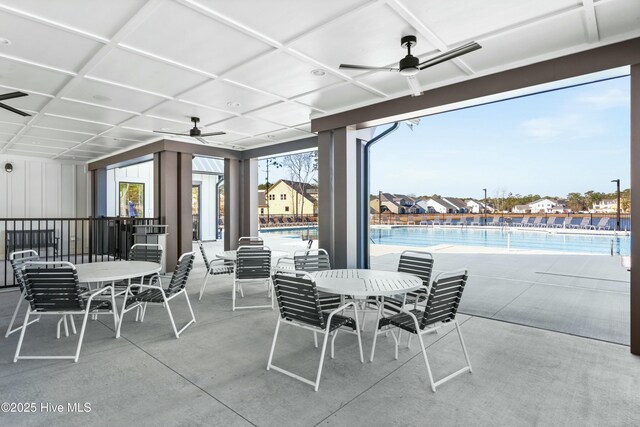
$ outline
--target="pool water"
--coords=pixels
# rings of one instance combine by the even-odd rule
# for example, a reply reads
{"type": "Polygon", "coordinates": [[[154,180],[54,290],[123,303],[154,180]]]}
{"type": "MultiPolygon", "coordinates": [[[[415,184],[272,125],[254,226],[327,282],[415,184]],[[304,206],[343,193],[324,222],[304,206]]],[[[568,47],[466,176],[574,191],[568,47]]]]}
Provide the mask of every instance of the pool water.
{"type": "MultiPolygon", "coordinates": [[[[455,245],[554,251],[563,252],[598,254],[610,254],[612,243],[614,254],[626,256],[630,254],[631,237],[623,235],[617,236],[592,235],[584,234],[564,234],[556,232],[536,231],[511,231],[499,229],[475,229],[419,227],[396,227],[392,228],[371,228],[371,242],[377,244],[422,247],[445,244],[455,245]]],[[[317,229],[304,227],[299,229],[261,230],[262,235],[278,235],[294,238],[317,238],[317,229]]]]}

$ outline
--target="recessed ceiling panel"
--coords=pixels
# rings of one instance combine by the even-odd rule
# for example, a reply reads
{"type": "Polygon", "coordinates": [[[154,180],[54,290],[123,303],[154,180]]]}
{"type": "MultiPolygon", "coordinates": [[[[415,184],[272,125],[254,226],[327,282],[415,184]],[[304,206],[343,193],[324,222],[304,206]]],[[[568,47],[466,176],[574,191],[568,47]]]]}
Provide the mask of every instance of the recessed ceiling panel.
{"type": "Polygon", "coordinates": [[[68,75],[26,64],[0,57],[0,85],[13,87],[18,89],[34,91],[54,95],[70,77],[68,75]]]}
{"type": "Polygon", "coordinates": [[[640,1],[636,0],[615,0],[617,1],[604,2],[601,4],[596,3],[595,11],[599,33],[601,39],[606,38],[633,31],[640,32],[640,1]]]}
{"type": "Polygon", "coordinates": [[[241,113],[252,110],[277,102],[278,98],[218,80],[212,80],[200,86],[181,95],[180,98],[189,101],[225,110],[241,113]]]}
{"type": "Polygon", "coordinates": [[[124,39],[123,43],[134,47],[208,72],[217,74],[271,48],[267,45],[198,12],[174,2],[165,2],[153,13],[134,31],[124,39]]]}
{"type": "Polygon", "coordinates": [[[529,60],[533,62],[538,55],[549,55],[553,52],[586,43],[586,32],[582,18],[579,13],[574,13],[557,17],[538,24],[527,26],[504,35],[494,37],[481,41],[483,48],[464,56],[466,63],[476,71],[485,70],[503,66],[518,61],[529,60]],[[526,44],[523,44],[522,40],[526,40],[526,44]]]}
{"type": "Polygon", "coordinates": [[[68,132],[60,130],[51,129],[36,127],[32,127],[24,134],[27,136],[31,136],[35,137],[53,139],[65,141],[71,141],[77,143],[82,142],[90,138],[93,135],[72,132],[68,132]]]}
{"type": "Polygon", "coordinates": [[[330,0],[316,1],[282,0],[275,2],[260,0],[244,0],[240,1],[218,0],[197,0],[197,2],[263,34],[280,42],[284,42],[319,25],[328,20],[338,17],[343,13],[366,2],[362,0],[330,0]],[[284,15],[287,19],[286,25],[282,25],[284,15]]]}
{"type": "Polygon", "coordinates": [[[65,149],[73,147],[77,145],[77,142],[65,141],[54,140],[46,138],[39,138],[26,135],[19,138],[14,142],[17,144],[30,145],[36,147],[46,147],[60,149],[65,149]]]}
{"type": "Polygon", "coordinates": [[[255,120],[244,117],[237,117],[215,124],[216,127],[224,131],[228,130],[234,132],[245,135],[255,135],[280,129],[283,126],[276,125],[259,120],[255,120]]]}
{"type": "MultiPolygon", "coordinates": [[[[188,121],[172,121],[154,117],[138,116],[128,121],[125,124],[121,125],[128,130],[130,129],[137,130],[137,129],[151,132],[156,131],[166,131],[183,133],[188,131],[192,126],[189,125],[188,121]]],[[[164,136],[161,134],[157,134],[159,139],[164,136]]],[[[150,133],[148,134],[151,136],[154,134],[150,133]]]]}
{"type": "Polygon", "coordinates": [[[133,114],[126,112],[93,106],[76,102],[61,100],[54,100],[50,106],[47,112],[54,114],[109,124],[117,124],[133,116],[133,114]]]}
{"type": "MultiPolygon", "coordinates": [[[[0,108],[0,121],[4,122],[20,124],[26,124],[33,118],[28,116],[22,116],[2,108],[0,108]]],[[[7,104],[11,104],[8,101],[7,104]]]]}
{"type": "Polygon", "coordinates": [[[48,115],[46,114],[33,123],[34,125],[51,128],[65,130],[95,134],[102,132],[110,128],[110,126],[102,124],[89,122],[80,120],[74,120],[70,118],[59,117],[48,115]]]}
{"type": "Polygon", "coordinates": [[[283,129],[280,130],[268,133],[269,134],[257,135],[262,137],[266,136],[270,139],[276,140],[280,142],[298,139],[314,136],[300,130],[296,129],[283,129]]]}
{"type": "Polygon", "coordinates": [[[130,52],[119,49],[115,49],[106,56],[88,75],[168,96],[174,96],[208,80],[193,72],[130,52]]]}
{"type": "Polygon", "coordinates": [[[0,121],[0,133],[9,134],[15,134],[22,129],[23,125],[10,122],[4,122],[0,121]]]}
{"type": "MultiPolygon", "coordinates": [[[[15,135],[3,133],[0,132],[0,142],[5,143],[10,141],[14,136],[15,135]]],[[[0,144],[0,145],[4,145],[5,144],[0,144]]]]}
{"type": "Polygon", "coordinates": [[[122,139],[115,138],[111,137],[97,137],[84,145],[90,145],[94,147],[103,147],[104,150],[108,151],[112,151],[133,146],[134,145],[140,144],[140,141],[133,141],[122,139]]]}
{"type": "Polygon", "coordinates": [[[65,97],[80,100],[86,102],[98,104],[108,107],[120,108],[138,112],[142,112],[162,102],[165,98],[117,86],[88,79],[81,79],[66,95],[65,97]]]}
{"type": "MultiPolygon", "coordinates": [[[[29,94],[26,96],[5,100],[1,102],[7,105],[29,113],[38,113],[41,109],[51,98],[35,94],[29,94]]],[[[0,87],[0,94],[15,92],[15,90],[4,87],[0,87]]]]}
{"type": "Polygon", "coordinates": [[[290,103],[282,103],[253,112],[249,115],[285,125],[290,127],[303,124],[309,122],[310,118],[309,117],[313,110],[309,107],[294,103],[288,102],[290,103]]]}
{"type": "Polygon", "coordinates": [[[12,149],[17,150],[28,152],[29,151],[43,153],[49,153],[53,155],[58,154],[65,150],[65,148],[47,146],[43,144],[31,144],[31,140],[25,139],[18,139],[18,141],[12,145],[12,149]]]}
{"type": "MultiPolygon", "coordinates": [[[[381,3],[377,6],[368,8],[344,19],[338,20],[292,44],[293,48],[320,61],[330,67],[337,69],[341,63],[377,66],[397,65],[398,61],[406,55],[407,51],[401,45],[400,40],[403,35],[417,35],[418,41],[411,53],[418,55],[434,51],[435,47],[424,39],[389,7],[381,3]]],[[[345,74],[353,75],[360,72],[345,71],[345,74]]]]}
{"type": "Polygon", "coordinates": [[[233,115],[219,111],[206,108],[178,101],[168,101],[148,111],[147,114],[178,121],[184,123],[184,127],[190,128],[194,126],[191,121],[191,117],[200,117],[199,126],[233,117],[233,115]]]}
{"type": "MultiPolygon", "coordinates": [[[[456,44],[502,28],[508,27],[570,7],[582,4],[579,0],[547,0],[523,1],[452,0],[445,1],[435,0],[400,0],[417,18],[446,43],[452,47],[456,44]]],[[[526,44],[522,48],[526,51],[526,44]]]]}
{"type": "Polygon", "coordinates": [[[47,153],[37,152],[29,149],[29,147],[20,146],[19,149],[12,148],[7,150],[5,153],[9,155],[24,156],[42,158],[50,158],[55,155],[51,153],[47,153]]]}
{"type": "Polygon", "coordinates": [[[76,71],[103,45],[81,36],[5,12],[0,11],[0,36],[11,41],[10,45],[0,44],[0,54],[4,54],[69,71],[76,71]]]}
{"type": "Polygon", "coordinates": [[[119,128],[115,128],[103,134],[105,137],[113,139],[122,140],[122,139],[134,141],[149,141],[153,140],[158,139],[156,135],[148,132],[143,132],[132,130],[119,128]]]}
{"type": "Polygon", "coordinates": [[[4,0],[0,2],[13,8],[93,34],[107,38],[112,36],[145,2],[145,0],[61,0],[4,0]],[[91,16],[95,19],[87,19],[91,16]]]}
{"type": "Polygon", "coordinates": [[[350,84],[344,84],[321,91],[312,93],[296,99],[315,108],[329,112],[346,108],[346,107],[359,105],[366,102],[372,103],[383,100],[376,96],[365,90],[350,84]]]}
{"type": "Polygon", "coordinates": [[[225,76],[232,80],[272,93],[285,97],[291,97],[327,86],[342,80],[328,73],[323,76],[312,75],[311,71],[319,67],[311,65],[282,52],[278,52],[260,58],[236,69],[225,76]]]}

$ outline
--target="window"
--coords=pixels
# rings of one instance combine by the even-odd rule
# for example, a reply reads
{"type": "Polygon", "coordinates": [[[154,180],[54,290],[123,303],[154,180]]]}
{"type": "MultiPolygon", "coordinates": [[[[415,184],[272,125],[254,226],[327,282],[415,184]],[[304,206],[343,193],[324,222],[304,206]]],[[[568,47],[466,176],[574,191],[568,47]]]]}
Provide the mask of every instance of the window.
{"type": "Polygon", "coordinates": [[[121,217],[129,217],[133,216],[138,217],[144,217],[144,202],[145,194],[144,183],[120,182],[119,185],[119,212],[121,217]]]}
{"type": "Polygon", "coordinates": [[[285,206],[285,212],[289,212],[289,206],[285,206]]]}
{"type": "Polygon", "coordinates": [[[260,210],[260,214],[264,214],[264,208],[261,208],[260,210]]]}
{"type": "Polygon", "coordinates": [[[275,200],[275,195],[270,194],[269,196],[269,200],[275,200]]]}
{"type": "Polygon", "coordinates": [[[286,194],[281,194],[280,196],[280,200],[286,200],[286,194]]]}

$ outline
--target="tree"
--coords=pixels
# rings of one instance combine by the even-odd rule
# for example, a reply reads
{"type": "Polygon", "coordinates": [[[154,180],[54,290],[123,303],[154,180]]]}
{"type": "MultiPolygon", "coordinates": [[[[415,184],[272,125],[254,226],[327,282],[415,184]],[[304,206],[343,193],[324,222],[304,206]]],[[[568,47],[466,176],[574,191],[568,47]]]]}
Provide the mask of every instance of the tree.
{"type": "Polygon", "coordinates": [[[298,216],[304,212],[304,208],[305,196],[312,183],[316,181],[317,161],[317,151],[300,153],[285,156],[282,163],[284,167],[288,169],[292,184],[295,188],[294,215],[298,216]]]}
{"type": "Polygon", "coordinates": [[[584,199],[580,192],[572,192],[567,195],[567,204],[569,208],[573,211],[579,211],[584,210],[584,199]]]}

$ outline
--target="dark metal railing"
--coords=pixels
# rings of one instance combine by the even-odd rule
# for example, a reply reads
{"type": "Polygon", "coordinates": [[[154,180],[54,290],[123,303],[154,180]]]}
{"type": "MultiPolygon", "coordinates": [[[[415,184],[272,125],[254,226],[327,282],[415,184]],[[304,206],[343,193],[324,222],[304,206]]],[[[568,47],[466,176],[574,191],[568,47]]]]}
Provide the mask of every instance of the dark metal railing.
{"type": "Polygon", "coordinates": [[[0,257],[3,261],[3,270],[0,275],[0,288],[15,285],[15,279],[9,261],[9,256],[12,252],[32,249],[36,251],[43,260],[50,261],[67,261],[76,264],[123,259],[127,259],[129,250],[133,243],[134,225],[154,225],[159,224],[159,219],[153,218],[129,218],[109,217],[93,218],[0,218],[0,257]]]}

